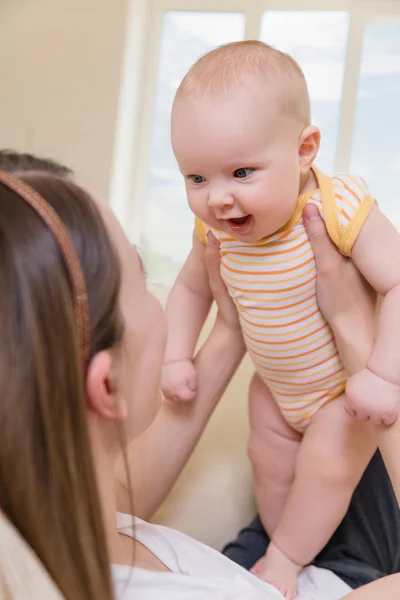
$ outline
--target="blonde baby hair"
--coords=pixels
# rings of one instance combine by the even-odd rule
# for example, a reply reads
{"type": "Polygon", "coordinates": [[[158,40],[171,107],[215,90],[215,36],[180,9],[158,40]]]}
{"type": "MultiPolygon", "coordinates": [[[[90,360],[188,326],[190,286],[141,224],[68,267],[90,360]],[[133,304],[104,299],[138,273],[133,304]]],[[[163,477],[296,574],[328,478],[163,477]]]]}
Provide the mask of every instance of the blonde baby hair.
{"type": "Polygon", "coordinates": [[[216,95],[223,93],[228,94],[256,82],[264,93],[274,95],[278,101],[281,114],[294,117],[305,127],[310,124],[310,104],[308,90],[304,74],[298,64],[291,56],[257,40],[249,40],[226,44],[214,49],[200,58],[191,68],[182,81],[178,89],[175,100],[193,96],[202,97],[208,94],[216,95]]]}

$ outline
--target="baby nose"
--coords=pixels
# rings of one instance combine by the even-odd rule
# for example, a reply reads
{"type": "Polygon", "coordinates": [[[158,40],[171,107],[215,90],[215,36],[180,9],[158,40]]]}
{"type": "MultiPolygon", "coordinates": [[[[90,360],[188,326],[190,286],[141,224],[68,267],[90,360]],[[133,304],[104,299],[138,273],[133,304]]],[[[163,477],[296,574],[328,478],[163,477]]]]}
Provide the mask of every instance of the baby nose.
{"type": "Polygon", "coordinates": [[[209,197],[208,203],[211,208],[215,210],[222,210],[231,207],[234,203],[234,199],[231,193],[230,194],[227,190],[217,189],[211,191],[209,197]]]}

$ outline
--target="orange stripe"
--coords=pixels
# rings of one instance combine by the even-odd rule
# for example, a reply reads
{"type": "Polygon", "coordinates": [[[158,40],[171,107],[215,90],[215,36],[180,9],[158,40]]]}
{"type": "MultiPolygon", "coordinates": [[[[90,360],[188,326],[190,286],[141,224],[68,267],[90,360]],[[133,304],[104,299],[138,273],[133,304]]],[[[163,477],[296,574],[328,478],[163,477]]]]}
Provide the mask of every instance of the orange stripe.
{"type": "MultiPolygon", "coordinates": [[[[257,306],[252,307],[252,310],[272,311],[281,310],[286,310],[286,309],[295,307],[310,300],[310,299],[315,297],[315,296],[314,292],[313,294],[307,297],[307,298],[285,306],[280,306],[268,307],[264,306],[260,307],[255,307],[257,306]]],[[[238,306],[243,307],[243,306],[238,300],[237,302],[238,306]]]]}
{"type": "Polygon", "coordinates": [[[229,243],[237,242],[238,241],[231,237],[224,237],[218,236],[218,232],[215,230],[211,230],[215,235],[220,242],[229,243]]]}
{"type": "MultiPolygon", "coordinates": [[[[333,341],[333,335],[326,341],[321,345],[306,352],[301,353],[296,355],[284,356],[279,356],[279,360],[289,360],[306,356],[311,354],[323,348],[333,341]]],[[[250,353],[263,358],[267,359],[276,360],[277,357],[268,355],[261,354],[256,351],[251,349],[250,353]]]]}
{"type": "Polygon", "coordinates": [[[338,351],[336,349],[335,352],[331,355],[327,357],[323,357],[325,358],[319,362],[314,364],[314,363],[305,367],[299,368],[296,366],[290,369],[275,369],[267,367],[265,367],[265,370],[269,372],[286,373],[291,373],[295,372],[297,373],[311,369],[313,369],[327,362],[338,355],[338,351]]]}
{"type": "MultiPolygon", "coordinates": [[[[298,422],[302,422],[303,420],[307,420],[309,417],[311,415],[318,410],[318,407],[313,406],[306,412],[306,416],[301,418],[298,422]]],[[[305,407],[303,406],[304,407],[287,408],[283,408],[282,406],[282,412],[289,413],[297,411],[301,411],[301,409],[305,407]]]]}
{"type": "MultiPolygon", "coordinates": [[[[293,263],[293,256],[288,256],[290,257],[284,259],[280,258],[276,261],[269,260],[270,257],[275,256],[275,254],[272,254],[258,257],[260,260],[258,261],[254,259],[250,261],[240,260],[233,258],[232,254],[222,253],[224,256],[224,261],[228,260],[230,264],[235,264],[245,266],[253,266],[260,262],[264,259],[268,258],[268,265],[277,266],[293,263]]],[[[312,253],[311,246],[309,246],[302,252],[296,254],[296,258],[300,260],[302,258],[306,256],[314,256],[312,253]]]]}
{"type": "MultiPolygon", "coordinates": [[[[299,344],[294,348],[296,351],[300,350],[302,351],[312,347],[319,343],[324,339],[326,339],[326,332],[324,331],[319,334],[317,338],[312,340],[305,343],[299,344]]],[[[275,347],[268,350],[272,352],[275,356],[275,360],[282,360],[281,356],[282,357],[288,357],[289,355],[288,353],[293,351],[293,348],[282,348],[279,346],[275,347]]],[[[249,342],[250,349],[254,347],[253,343],[249,342]]],[[[334,343],[334,339],[332,335],[331,341],[334,343]]],[[[246,336],[244,331],[245,338],[246,336]]]]}
{"type": "Polygon", "coordinates": [[[271,341],[259,340],[253,338],[246,333],[246,338],[250,338],[249,339],[260,344],[273,345],[289,344],[304,340],[317,333],[325,328],[329,329],[329,325],[327,323],[323,323],[319,328],[300,337],[290,340],[271,341]]]}
{"type": "Polygon", "coordinates": [[[360,196],[358,198],[360,202],[362,198],[365,194],[365,190],[359,185],[358,178],[356,178],[353,176],[349,174],[346,174],[345,177],[351,181],[356,188],[358,188],[359,192],[360,192],[360,196]]]}
{"type": "MultiPolygon", "coordinates": [[[[304,301],[304,305],[298,310],[289,313],[285,313],[284,317],[280,314],[263,314],[259,312],[255,315],[251,308],[241,306],[241,315],[245,314],[249,316],[253,316],[261,321],[275,321],[279,319],[296,317],[297,316],[307,309],[313,308],[316,304],[314,301],[308,304],[304,301]]],[[[259,308],[254,309],[259,311],[259,308]]]]}
{"type": "Polygon", "coordinates": [[[313,277],[305,281],[304,281],[297,285],[282,289],[267,290],[261,289],[256,290],[244,288],[237,287],[232,285],[230,287],[235,290],[243,293],[256,294],[264,293],[269,294],[283,294],[289,291],[295,290],[300,288],[316,280],[316,276],[313,277]]]}
{"type": "Polygon", "coordinates": [[[339,194],[336,194],[336,197],[343,201],[348,207],[352,213],[354,211],[354,207],[346,197],[339,194]]]}
{"type": "Polygon", "coordinates": [[[288,230],[284,231],[280,237],[279,236],[279,241],[281,241],[285,239],[292,233],[293,233],[293,227],[290,227],[288,230]]]}
{"type": "Polygon", "coordinates": [[[297,324],[313,316],[319,312],[319,311],[318,307],[315,311],[296,320],[291,322],[287,322],[280,324],[265,324],[255,323],[247,319],[241,313],[241,318],[250,325],[262,328],[279,328],[292,326],[297,324]]]}
{"type": "Polygon", "coordinates": [[[318,317],[311,322],[307,323],[300,327],[292,331],[285,332],[279,331],[275,333],[270,333],[269,335],[265,335],[256,325],[254,329],[248,326],[247,325],[244,329],[247,336],[250,333],[257,335],[263,336],[264,339],[270,340],[270,338],[279,338],[281,339],[290,334],[294,335],[300,332],[313,327],[318,324],[322,320],[318,317]]]}
{"type": "MultiPolygon", "coordinates": [[[[306,404],[295,399],[286,400],[281,399],[278,401],[283,403],[279,405],[283,411],[288,411],[292,412],[296,411],[300,412],[304,409],[308,407],[318,406],[325,393],[329,392],[333,388],[329,388],[320,390],[316,392],[311,392],[312,398],[308,404],[306,404]]],[[[291,396],[289,394],[288,398],[293,397],[295,398],[295,396],[291,396]]],[[[279,396],[279,391],[275,393],[279,396]]]]}
{"type": "Polygon", "coordinates": [[[348,186],[344,180],[342,180],[344,186],[357,201],[358,206],[360,203],[360,199],[354,191],[348,186]]]}
{"type": "MultiPolygon", "coordinates": [[[[279,295],[272,295],[268,297],[264,296],[254,295],[251,294],[251,290],[247,290],[248,294],[243,294],[244,302],[247,302],[252,305],[269,306],[278,306],[282,299],[279,295]]],[[[308,293],[312,290],[315,298],[315,286],[312,286],[310,289],[309,286],[305,289],[303,289],[295,293],[288,293],[283,297],[287,301],[305,303],[304,295],[308,293]]],[[[239,293],[238,296],[234,299],[237,303],[241,297],[239,293]]],[[[232,286],[228,286],[232,289],[232,286]]]]}
{"type": "Polygon", "coordinates": [[[345,210],[343,207],[341,212],[342,214],[345,218],[346,218],[349,223],[351,219],[351,218],[345,210]]]}
{"type": "MultiPolygon", "coordinates": [[[[259,246],[268,245],[268,247],[276,246],[280,246],[282,243],[282,239],[285,239],[290,233],[294,233],[294,229],[292,227],[292,229],[285,231],[283,235],[278,238],[274,240],[268,241],[267,243],[263,243],[263,241],[260,243],[256,244],[254,244],[259,246]]],[[[300,230],[298,234],[293,236],[291,241],[294,241],[303,237],[304,236],[304,232],[300,230]]]]}
{"type": "MultiPolygon", "coordinates": [[[[271,254],[275,255],[279,255],[283,254],[297,250],[302,247],[308,242],[308,238],[307,238],[296,246],[291,247],[284,250],[264,253],[253,253],[241,252],[233,250],[230,252],[235,255],[246,256],[260,257],[271,256],[271,254]]],[[[229,250],[222,249],[221,254],[228,254],[229,250]]],[[[272,242],[267,246],[272,246],[273,244],[272,242]]]]}
{"type": "MultiPolygon", "coordinates": [[[[312,267],[300,274],[298,272],[290,277],[283,278],[277,277],[272,277],[276,273],[272,272],[270,273],[271,277],[266,282],[261,277],[256,279],[245,279],[242,277],[234,277],[226,272],[225,269],[228,270],[225,264],[222,265],[223,278],[229,282],[242,283],[253,285],[265,285],[266,289],[267,286],[273,283],[278,283],[280,284],[289,283],[293,281],[298,281],[312,273],[315,273],[314,261],[312,267]]],[[[262,275],[261,273],[255,272],[246,272],[245,275],[262,275]]]]}
{"type": "MultiPolygon", "coordinates": [[[[334,392],[327,394],[324,399],[317,400],[313,406],[308,412],[305,417],[301,418],[298,422],[299,424],[304,422],[308,419],[310,415],[314,414],[324,406],[331,401],[335,399],[343,393],[344,388],[341,384],[335,387],[339,388],[334,392]]],[[[296,411],[296,408],[287,408],[281,407],[282,412],[292,412],[296,411]]],[[[301,410],[300,406],[298,410],[301,410]]]]}
{"type": "MultiPolygon", "coordinates": [[[[286,371],[291,372],[300,370],[304,370],[312,368],[314,364],[311,358],[311,363],[309,358],[304,360],[296,362],[293,365],[289,365],[290,368],[286,371]],[[297,368],[301,365],[307,365],[306,367],[299,369],[297,368]]],[[[332,348],[329,348],[326,352],[317,358],[321,358],[321,361],[328,360],[327,356],[332,352],[332,348]]],[[[266,370],[267,369],[260,361],[258,368],[266,370]]],[[[275,360],[283,360],[278,356],[273,359],[275,360]]],[[[329,359],[330,361],[335,356],[330,356],[329,359]]],[[[273,368],[269,369],[270,370],[274,370],[273,368]]],[[[317,365],[318,366],[319,362],[317,365]]]]}
{"type": "MultiPolygon", "coordinates": [[[[321,377],[323,378],[316,379],[312,379],[312,381],[308,381],[303,383],[297,382],[287,381],[283,382],[278,380],[275,380],[268,378],[268,382],[270,383],[281,384],[285,386],[310,386],[310,384],[319,383],[319,382],[328,380],[328,377],[321,377]]],[[[341,367],[329,375],[329,378],[333,377],[339,373],[344,371],[344,367],[342,365],[341,367]]]]}
{"type": "Polygon", "coordinates": [[[314,261],[314,257],[313,256],[301,264],[297,264],[292,267],[286,269],[273,271],[269,270],[270,271],[247,271],[236,269],[227,265],[225,261],[223,264],[224,268],[231,272],[244,275],[283,275],[287,273],[292,272],[303,267],[304,267],[314,261]]]}
{"type": "MultiPolygon", "coordinates": [[[[292,394],[276,391],[275,393],[278,395],[283,396],[284,398],[288,397],[289,398],[294,398],[299,397],[300,393],[292,394]]],[[[332,386],[331,387],[327,389],[317,390],[320,394],[322,396],[332,388],[332,386]]],[[[338,379],[337,382],[332,382],[332,385],[336,385],[334,387],[338,387],[342,380],[343,379],[338,379]]],[[[281,403],[280,404],[280,405],[283,410],[283,407],[281,403]]]]}

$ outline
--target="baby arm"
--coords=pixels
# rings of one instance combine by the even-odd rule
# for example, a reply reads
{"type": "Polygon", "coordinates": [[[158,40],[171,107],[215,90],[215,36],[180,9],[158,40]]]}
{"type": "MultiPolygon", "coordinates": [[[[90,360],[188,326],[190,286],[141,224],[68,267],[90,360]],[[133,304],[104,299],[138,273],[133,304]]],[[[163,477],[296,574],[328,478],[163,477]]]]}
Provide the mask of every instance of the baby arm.
{"type": "Polygon", "coordinates": [[[200,332],[211,306],[212,299],[207,270],[204,258],[205,247],[194,232],[192,249],[169,295],[166,309],[168,328],[168,339],[163,369],[162,386],[163,393],[169,398],[176,401],[189,401],[195,398],[197,386],[197,377],[192,361],[196,343],[200,332]]]}
{"type": "Polygon", "coordinates": [[[400,236],[396,229],[377,207],[374,207],[358,237],[353,247],[352,258],[359,270],[374,288],[383,298],[376,340],[366,367],[349,379],[346,390],[348,404],[347,409],[350,414],[362,420],[370,419],[375,424],[392,424],[396,419],[400,411],[400,236]]]}

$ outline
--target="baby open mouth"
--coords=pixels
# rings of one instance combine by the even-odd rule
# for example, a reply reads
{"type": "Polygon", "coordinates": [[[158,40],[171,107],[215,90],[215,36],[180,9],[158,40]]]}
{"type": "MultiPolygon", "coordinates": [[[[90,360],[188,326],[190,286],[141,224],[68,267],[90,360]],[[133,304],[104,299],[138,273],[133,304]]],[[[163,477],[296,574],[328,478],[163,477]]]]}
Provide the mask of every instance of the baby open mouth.
{"type": "Polygon", "coordinates": [[[231,229],[238,232],[240,231],[244,231],[250,223],[252,216],[253,215],[247,215],[243,217],[241,217],[228,219],[227,222],[231,229]]]}
{"type": "Polygon", "coordinates": [[[234,218],[230,219],[230,222],[236,225],[241,225],[245,224],[250,217],[250,215],[246,215],[246,216],[238,218],[234,218]]]}

